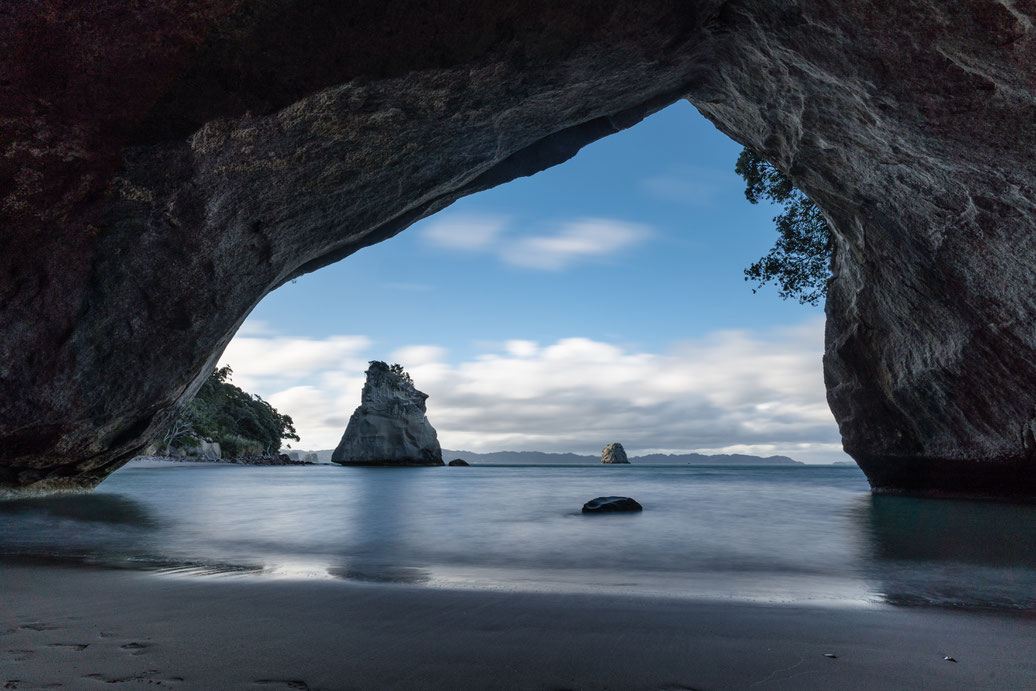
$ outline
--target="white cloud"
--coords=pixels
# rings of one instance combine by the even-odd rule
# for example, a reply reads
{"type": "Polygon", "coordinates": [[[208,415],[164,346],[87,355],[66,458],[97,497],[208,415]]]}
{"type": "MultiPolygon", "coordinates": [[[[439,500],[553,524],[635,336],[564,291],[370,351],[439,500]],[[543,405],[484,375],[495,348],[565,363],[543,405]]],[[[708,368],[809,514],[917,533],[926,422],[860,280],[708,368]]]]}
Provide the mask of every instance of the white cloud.
{"type": "Polygon", "coordinates": [[[421,345],[409,346],[393,351],[389,358],[391,362],[404,364],[404,367],[411,369],[427,364],[440,362],[445,358],[447,351],[443,348],[437,346],[421,345]]]}
{"type": "Polygon", "coordinates": [[[729,171],[721,171],[693,166],[679,166],[661,174],[644,179],[640,183],[641,190],[651,197],[661,200],[696,206],[710,206],[718,196],[728,189],[735,193],[743,187],[739,179],[729,171]]]}
{"type": "Polygon", "coordinates": [[[369,346],[370,340],[363,336],[336,336],[319,339],[276,337],[271,338],[250,336],[234,338],[220,360],[224,363],[247,361],[249,376],[283,376],[300,377],[342,362],[369,346]]]}
{"type": "Polygon", "coordinates": [[[524,358],[531,357],[537,354],[539,350],[538,342],[526,340],[510,340],[505,343],[505,348],[508,353],[515,357],[524,358]]]}
{"type": "Polygon", "coordinates": [[[364,336],[344,335],[335,335],[322,339],[313,339],[277,336],[243,335],[239,333],[229,344],[219,361],[219,365],[230,365],[233,370],[233,382],[247,391],[262,393],[272,384],[283,384],[308,377],[323,370],[332,369],[365,369],[367,362],[357,355],[370,346],[370,340],[364,336]]]}
{"type": "Polygon", "coordinates": [[[271,336],[276,335],[276,331],[269,322],[264,320],[252,319],[247,319],[239,329],[237,333],[237,337],[254,336],[271,336]]]}
{"type": "Polygon", "coordinates": [[[356,376],[340,378],[337,382],[342,388],[311,386],[295,386],[270,395],[267,399],[279,412],[290,415],[302,442],[292,442],[293,447],[312,450],[334,448],[342,436],[351,414],[359,404],[361,391],[364,383],[363,369],[356,376]]]}
{"type": "MultiPolygon", "coordinates": [[[[608,442],[621,441],[631,453],[668,452],[780,454],[815,462],[844,459],[833,417],[827,407],[821,369],[823,322],[814,320],[798,326],[761,333],[747,330],[715,332],[704,338],[683,342],[662,353],[643,352],[588,338],[574,337],[543,345],[527,340],[510,340],[464,362],[450,363],[447,350],[435,345],[413,345],[394,351],[389,359],[405,365],[420,389],[429,394],[428,413],[444,447],[475,451],[520,450],[596,453],[608,442]]],[[[334,336],[323,340],[245,337],[246,346],[231,345],[236,383],[240,374],[279,410],[292,416],[303,439],[298,448],[334,448],[359,400],[370,341],[362,336],[334,336]],[[306,382],[285,382],[286,371],[309,373],[306,382]]]]}
{"type": "Polygon", "coordinates": [[[501,261],[519,267],[538,270],[559,271],[581,262],[602,260],[649,238],[653,231],[646,225],[605,218],[581,218],[554,224],[546,234],[522,235],[511,231],[510,219],[502,216],[484,215],[452,215],[436,220],[421,232],[424,240],[439,247],[470,252],[483,252],[496,254],[501,261]]]}
{"type": "Polygon", "coordinates": [[[467,251],[478,251],[490,249],[508,224],[508,217],[486,214],[479,215],[455,214],[435,219],[422,231],[421,236],[426,242],[443,248],[467,251]]]}
{"type": "Polygon", "coordinates": [[[597,218],[584,218],[564,223],[555,234],[522,238],[501,248],[501,258],[506,262],[523,267],[548,270],[561,270],[582,260],[603,258],[645,240],[651,233],[647,226],[609,219],[597,218]]]}

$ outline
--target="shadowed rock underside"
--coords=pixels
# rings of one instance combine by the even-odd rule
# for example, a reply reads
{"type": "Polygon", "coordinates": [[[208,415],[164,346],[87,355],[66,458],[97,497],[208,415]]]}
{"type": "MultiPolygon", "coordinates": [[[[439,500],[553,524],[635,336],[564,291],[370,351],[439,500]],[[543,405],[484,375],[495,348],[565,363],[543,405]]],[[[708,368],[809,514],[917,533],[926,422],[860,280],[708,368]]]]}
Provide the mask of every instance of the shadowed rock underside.
{"type": "Polygon", "coordinates": [[[687,98],[723,131],[778,165],[823,209],[836,235],[824,363],[829,399],[846,447],[878,490],[1036,497],[1036,351],[1036,191],[1036,58],[1033,1],[703,1],[426,3],[413,1],[178,0],[130,5],[119,0],[72,5],[17,3],[0,11],[0,181],[0,487],[43,491],[91,487],[145,446],[193,395],[248,312],[270,289],[393,235],[458,198],[562,162],[587,143],[622,129],[679,98],[687,98]]]}

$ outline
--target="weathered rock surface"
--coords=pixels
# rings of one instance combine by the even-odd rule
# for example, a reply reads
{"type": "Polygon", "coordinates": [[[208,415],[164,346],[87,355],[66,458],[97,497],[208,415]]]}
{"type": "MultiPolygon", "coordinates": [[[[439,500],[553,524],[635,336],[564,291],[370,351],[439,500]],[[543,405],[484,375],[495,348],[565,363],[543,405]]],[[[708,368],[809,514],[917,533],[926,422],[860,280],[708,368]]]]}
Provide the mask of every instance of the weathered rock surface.
{"type": "Polygon", "coordinates": [[[426,394],[417,390],[408,376],[391,370],[384,362],[373,361],[367,371],[360,405],[353,413],[341,440],[332,455],[332,462],[345,465],[443,465],[441,450],[436,433],[426,416],[426,394]]]}
{"type": "Polygon", "coordinates": [[[209,460],[216,459],[221,459],[223,455],[220,443],[201,440],[196,448],[192,450],[192,454],[209,460]]]}
{"type": "Polygon", "coordinates": [[[621,443],[610,443],[602,450],[602,464],[630,464],[627,455],[621,443]]]}
{"type": "Polygon", "coordinates": [[[259,466],[280,466],[303,465],[313,465],[313,463],[303,460],[292,459],[287,454],[274,454],[272,455],[261,455],[236,457],[222,461],[235,464],[259,466]]]}
{"type": "Polygon", "coordinates": [[[582,506],[582,513],[600,513],[623,512],[637,512],[643,510],[643,506],[633,499],[628,497],[611,496],[594,498],[582,506]]]}
{"type": "Polygon", "coordinates": [[[193,395],[248,312],[270,289],[397,233],[462,196],[543,169],[683,96],[720,128],[776,163],[821,206],[835,230],[834,279],[829,289],[825,377],[845,445],[877,489],[1036,497],[1036,167],[1036,11],[1032,1],[920,0],[916,2],[801,0],[468,3],[195,0],[148,3],[96,0],[39,11],[36,3],[9,3],[0,22],[0,335],[0,487],[45,490],[90,487],[143,448],[193,395]]]}

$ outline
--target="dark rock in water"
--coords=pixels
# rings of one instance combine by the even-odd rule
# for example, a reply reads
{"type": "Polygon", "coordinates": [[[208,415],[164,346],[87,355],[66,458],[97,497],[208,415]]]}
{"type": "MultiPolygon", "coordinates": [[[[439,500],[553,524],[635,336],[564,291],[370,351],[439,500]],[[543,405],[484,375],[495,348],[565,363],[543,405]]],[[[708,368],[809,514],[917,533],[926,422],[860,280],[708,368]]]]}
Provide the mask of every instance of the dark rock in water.
{"type": "Polygon", "coordinates": [[[314,463],[306,461],[293,459],[288,454],[278,454],[265,456],[261,455],[251,456],[242,456],[230,459],[229,462],[244,465],[263,466],[314,465],[314,463]]]}
{"type": "Polygon", "coordinates": [[[447,464],[450,466],[469,466],[470,464],[466,461],[460,458],[452,460],[447,464]]]}
{"type": "Polygon", "coordinates": [[[630,464],[627,455],[621,443],[616,442],[607,445],[602,452],[602,464],[630,464]]]}
{"type": "Polygon", "coordinates": [[[497,3],[349,2],[306,3],[181,0],[174,4],[95,0],[39,10],[37,2],[7,2],[0,28],[3,63],[0,195],[0,487],[43,491],[91,487],[143,449],[191,399],[250,310],[275,287],[390,237],[464,196],[563,162],[583,147],[685,97],[724,132],[771,160],[817,203],[833,227],[834,271],[827,302],[825,382],[844,445],[878,491],[1036,496],[1036,160],[1036,45],[1030,3],[946,0],[817,2],[643,0],[497,3]]]}
{"type": "Polygon", "coordinates": [[[256,466],[314,465],[314,462],[295,460],[285,453],[275,455],[255,455],[216,459],[194,456],[141,456],[137,458],[143,460],[174,461],[185,463],[214,464],[230,464],[256,466]]]}
{"type": "Polygon", "coordinates": [[[598,497],[584,504],[582,508],[582,513],[630,512],[642,511],[643,507],[639,503],[633,499],[628,497],[609,496],[607,497],[598,497]]]}
{"type": "Polygon", "coordinates": [[[417,390],[407,374],[393,370],[383,362],[375,361],[370,363],[360,405],[352,415],[340,443],[332,455],[332,462],[344,465],[443,465],[440,446],[435,431],[426,417],[426,394],[417,390]]]}

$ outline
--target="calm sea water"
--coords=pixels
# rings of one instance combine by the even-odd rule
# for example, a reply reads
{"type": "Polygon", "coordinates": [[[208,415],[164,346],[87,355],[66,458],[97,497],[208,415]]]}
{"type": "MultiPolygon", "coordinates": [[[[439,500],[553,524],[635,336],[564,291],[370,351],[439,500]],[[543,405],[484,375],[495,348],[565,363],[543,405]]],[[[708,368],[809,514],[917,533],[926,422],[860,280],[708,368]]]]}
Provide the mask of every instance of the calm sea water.
{"type": "Polygon", "coordinates": [[[0,501],[0,558],[145,569],[168,575],[303,578],[406,583],[433,587],[594,592],[849,606],[879,604],[1036,610],[1036,506],[871,496],[861,471],[852,467],[567,466],[557,467],[384,468],[184,466],[124,468],[105,481],[92,495],[0,501]],[[581,515],[581,504],[594,497],[615,494],[635,497],[646,508],[642,514],[581,515]]]}

